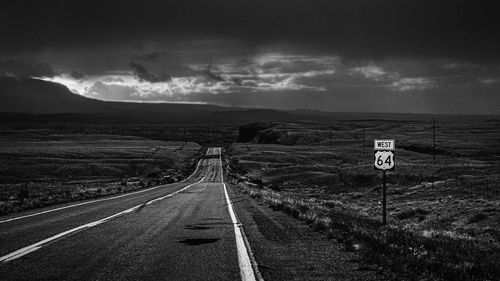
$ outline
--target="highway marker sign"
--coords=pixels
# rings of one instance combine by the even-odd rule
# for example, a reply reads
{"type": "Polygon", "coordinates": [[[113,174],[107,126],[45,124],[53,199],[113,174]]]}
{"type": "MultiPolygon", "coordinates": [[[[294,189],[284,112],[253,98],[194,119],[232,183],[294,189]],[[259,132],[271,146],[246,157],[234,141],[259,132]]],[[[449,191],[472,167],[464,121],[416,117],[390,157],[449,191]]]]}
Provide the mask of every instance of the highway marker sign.
{"type": "Polygon", "coordinates": [[[374,165],[375,169],[382,170],[393,170],[395,166],[394,156],[395,144],[395,139],[383,139],[377,140],[377,138],[374,142],[374,165]]]}
{"type": "Polygon", "coordinates": [[[381,139],[379,140],[374,140],[374,165],[375,169],[382,171],[383,180],[382,193],[382,221],[385,226],[386,223],[386,170],[393,170],[395,166],[394,152],[395,148],[395,140],[391,139],[381,139]]]}
{"type": "Polygon", "coordinates": [[[374,165],[376,169],[381,170],[393,170],[395,165],[394,156],[394,155],[393,151],[375,151],[375,158],[374,165]]]}

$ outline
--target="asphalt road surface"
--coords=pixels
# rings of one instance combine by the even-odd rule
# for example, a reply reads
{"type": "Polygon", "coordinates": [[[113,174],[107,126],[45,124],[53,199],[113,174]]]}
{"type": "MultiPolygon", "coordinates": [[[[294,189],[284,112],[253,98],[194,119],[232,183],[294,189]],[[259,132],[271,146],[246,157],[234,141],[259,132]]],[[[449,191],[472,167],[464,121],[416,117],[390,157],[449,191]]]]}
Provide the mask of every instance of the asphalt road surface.
{"type": "Polygon", "coordinates": [[[156,187],[128,194],[37,210],[0,218],[0,280],[256,280],[248,245],[236,217],[223,180],[219,148],[209,148],[205,158],[198,163],[196,171],[184,182],[156,187]]]}

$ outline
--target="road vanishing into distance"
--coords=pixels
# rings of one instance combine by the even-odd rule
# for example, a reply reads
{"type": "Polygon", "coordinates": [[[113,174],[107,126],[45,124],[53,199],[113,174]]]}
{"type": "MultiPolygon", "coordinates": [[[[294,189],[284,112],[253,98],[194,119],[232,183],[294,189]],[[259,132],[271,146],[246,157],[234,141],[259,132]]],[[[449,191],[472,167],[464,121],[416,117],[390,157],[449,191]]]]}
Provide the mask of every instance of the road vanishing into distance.
{"type": "Polygon", "coordinates": [[[32,211],[0,218],[0,280],[257,280],[249,246],[235,214],[223,180],[220,148],[209,148],[204,158],[199,162],[195,171],[188,179],[179,183],[164,185],[122,195],[32,211]]]}

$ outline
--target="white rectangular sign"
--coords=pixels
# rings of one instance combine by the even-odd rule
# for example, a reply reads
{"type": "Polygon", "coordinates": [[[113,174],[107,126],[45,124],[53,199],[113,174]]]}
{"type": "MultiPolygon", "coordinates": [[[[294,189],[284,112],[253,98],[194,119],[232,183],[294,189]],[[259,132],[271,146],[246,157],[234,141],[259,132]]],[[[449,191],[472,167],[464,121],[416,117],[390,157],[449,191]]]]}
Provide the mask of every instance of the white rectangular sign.
{"type": "Polygon", "coordinates": [[[386,139],[382,140],[374,140],[374,150],[379,151],[391,151],[395,150],[395,140],[391,139],[386,139]]]}

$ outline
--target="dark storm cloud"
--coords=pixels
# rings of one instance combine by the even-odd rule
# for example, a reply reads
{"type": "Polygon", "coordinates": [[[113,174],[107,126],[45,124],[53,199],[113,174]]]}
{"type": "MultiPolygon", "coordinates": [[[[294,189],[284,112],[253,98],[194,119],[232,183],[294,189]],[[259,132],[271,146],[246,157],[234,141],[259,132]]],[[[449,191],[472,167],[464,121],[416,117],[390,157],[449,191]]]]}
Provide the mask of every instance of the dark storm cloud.
{"type": "Polygon", "coordinates": [[[165,82],[170,81],[172,77],[164,73],[158,74],[154,74],[149,72],[142,64],[137,63],[130,61],[130,65],[134,72],[137,77],[142,81],[142,80],[147,81],[152,83],[165,82]]]}
{"type": "Polygon", "coordinates": [[[209,64],[207,67],[206,71],[204,73],[208,78],[215,81],[224,82],[227,80],[221,76],[223,75],[219,73],[213,69],[212,64],[209,64]]]}
{"type": "Polygon", "coordinates": [[[84,78],[85,76],[84,74],[77,71],[74,71],[74,70],[70,72],[70,76],[74,78],[79,80],[84,78]]]}
{"type": "Polygon", "coordinates": [[[161,59],[162,54],[157,52],[150,52],[152,53],[148,53],[135,56],[135,59],[140,61],[147,62],[156,62],[161,59]]]}
{"type": "Polygon", "coordinates": [[[432,56],[465,57],[472,59],[499,59],[500,38],[496,35],[500,27],[500,19],[497,15],[494,1],[430,0],[341,1],[337,0],[242,0],[238,1],[226,0],[201,1],[197,0],[171,1],[166,0],[144,1],[117,0],[107,1],[88,0],[84,1],[37,1],[15,0],[0,3],[0,31],[4,35],[2,48],[11,52],[21,49],[40,49],[44,47],[59,47],[121,42],[138,42],[161,38],[180,38],[209,36],[238,39],[250,45],[262,45],[271,42],[298,43],[352,57],[415,56],[432,56]]]}
{"type": "Polygon", "coordinates": [[[28,77],[53,77],[57,75],[50,65],[47,63],[43,63],[28,59],[29,60],[22,60],[8,59],[4,60],[0,59],[0,76],[5,76],[28,77]]]}
{"type": "Polygon", "coordinates": [[[500,21],[494,1],[478,0],[235,0],[152,0],[148,1],[116,0],[45,1],[7,0],[0,2],[0,58],[3,58],[0,75],[18,73],[23,76],[53,76],[55,68],[59,75],[49,80],[66,85],[76,92],[114,100],[137,100],[206,102],[227,105],[291,108],[303,107],[337,111],[389,111],[479,113],[498,112],[500,97],[496,94],[500,88],[500,21]],[[28,63],[13,68],[11,61],[30,60],[50,64],[28,63]]]}

